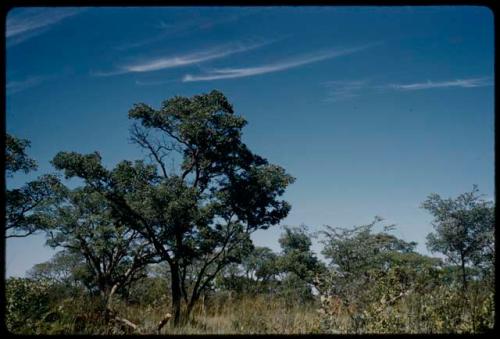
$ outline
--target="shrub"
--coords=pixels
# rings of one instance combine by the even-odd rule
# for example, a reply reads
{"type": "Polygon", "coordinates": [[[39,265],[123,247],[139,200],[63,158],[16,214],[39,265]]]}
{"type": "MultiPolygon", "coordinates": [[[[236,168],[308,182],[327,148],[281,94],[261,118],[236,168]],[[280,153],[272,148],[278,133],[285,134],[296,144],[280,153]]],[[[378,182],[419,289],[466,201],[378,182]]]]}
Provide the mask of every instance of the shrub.
{"type": "Polygon", "coordinates": [[[9,331],[18,334],[39,334],[39,322],[43,319],[45,314],[50,311],[49,285],[41,281],[36,281],[25,278],[15,278],[13,277],[6,280],[5,290],[6,294],[6,325],[9,331]]]}

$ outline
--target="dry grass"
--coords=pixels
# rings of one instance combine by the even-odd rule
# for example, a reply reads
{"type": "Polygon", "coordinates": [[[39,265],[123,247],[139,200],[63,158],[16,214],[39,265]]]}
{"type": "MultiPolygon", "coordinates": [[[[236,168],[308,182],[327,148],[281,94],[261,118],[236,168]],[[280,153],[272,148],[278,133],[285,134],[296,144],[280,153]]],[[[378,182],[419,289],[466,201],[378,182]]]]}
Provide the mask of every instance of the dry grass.
{"type": "MultiPolygon", "coordinates": [[[[191,321],[182,326],[174,328],[170,326],[166,326],[162,329],[161,334],[297,334],[318,333],[320,320],[314,305],[288,305],[283,301],[261,296],[215,301],[205,307],[199,305],[194,309],[191,321]]],[[[155,334],[156,326],[163,316],[169,309],[168,305],[153,308],[122,305],[117,305],[121,316],[139,325],[141,334],[155,334]]]]}
{"type": "MultiPolygon", "coordinates": [[[[221,294],[204,305],[200,302],[193,311],[191,320],[185,324],[175,328],[168,324],[161,329],[161,334],[295,334],[338,333],[350,334],[359,333],[471,333],[488,331],[494,324],[494,299],[491,293],[483,293],[479,290],[469,296],[470,301],[463,300],[463,296],[445,288],[440,288],[431,293],[410,295],[390,305],[382,305],[378,299],[366,305],[361,309],[354,308],[350,305],[340,305],[333,296],[332,302],[326,303],[330,298],[321,298],[323,304],[311,302],[307,303],[295,301],[276,296],[265,295],[230,297],[226,294],[221,294]]],[[[75,298],[69,298],[59,302],[55,309],[41,319],[33,333],[38,334],[156,334],[157,325],[171,309],[168,301],[155,306],[149,305],[128,304],[123,301],[115,300],[114,307],[118,316],[127,319],[138,326],[136,332],[122,323],[106,324],[102,316],[102,308],[97,297],[82,296],[75,298]]]]}

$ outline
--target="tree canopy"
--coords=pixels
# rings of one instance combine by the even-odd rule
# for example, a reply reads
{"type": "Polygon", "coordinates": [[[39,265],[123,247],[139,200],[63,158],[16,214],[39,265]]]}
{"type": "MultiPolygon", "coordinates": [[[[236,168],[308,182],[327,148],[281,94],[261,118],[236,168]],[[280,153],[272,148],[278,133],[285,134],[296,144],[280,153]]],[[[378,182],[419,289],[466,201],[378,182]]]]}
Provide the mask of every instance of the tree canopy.
{"type": "Polygon", "coordinates": [[[443,253],[453,263],[460,266],[462,271],[462,282],[465,289],[467,282],[466,265],[472,265],[485,268],[487,272],[494,268],[495,254],[494,248],[495,244],[494,233],[495,228],[494,213],[494,206],[492,202],[486,201],[480,197],[478,187],[474,186],[472,191],[461,194],[457,197],[444,199],[439,194],[432,194],[423,202],[422,207],[430,212],[434,217],[433,224],[435,231],[427,236],[427,246],[431,251],[443,253]]]}

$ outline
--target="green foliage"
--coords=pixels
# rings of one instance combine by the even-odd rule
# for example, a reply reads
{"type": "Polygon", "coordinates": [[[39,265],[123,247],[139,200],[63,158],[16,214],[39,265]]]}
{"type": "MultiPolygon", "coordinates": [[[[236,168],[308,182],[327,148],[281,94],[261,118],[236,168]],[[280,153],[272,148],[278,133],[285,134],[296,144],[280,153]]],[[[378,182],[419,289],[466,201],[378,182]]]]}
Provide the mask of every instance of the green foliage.
{"type": "MultiPolygon", "coordinates": [[[[138,232],[130,229],[127,225],[120,222],[114,217],[108,201],[97,191],[91,187],[85,186],[73,190],[65,189],[60,203],[44,216],[50,223],[47,244],[54,248],[61,247],[65,249],[65,255],[55,258],[57,262],[53,262],[44,270],[51,269],[51,274],[58,273],[66,273],[66,280],[70,279],[79,278],[84,285],[91,290],[96,289],[110,303],[114,292],[123,292],[134,281],[144,276],[143,268],[149,263],[154,261],[155,255],[139,236],[138,232]],[[76,261],[70,271],[64,267],[68,260],[76,261]]],[[[38,267],[39,273],[45,267],[38,267]]]]}
{"type": "Polygon", "coordinates": [[[405,309],[407,306],[405,302],[409,295],[417,295],[420,297],[426,294],[436,286],[433,279],[434,270],[430,268],[424,271],[419,271],[410,266],[394,267],[385,272],[378,272],[377,276],[373,277],[374,285],[370,288],[369,295],[370,300],[366,303],[366,307],[363,311],[363,318],[365,331],[372,333],[404,333],[411,332],[412,328],[408,326],[408,313],[405,309]]]}
{"type": "Polygon", "coordinates": [[[276,297],[277,297],[284,301],[288,306],[292,306],[297,303],[301,304],[312,303],[314,300],[314,296],[312,292],[311,285],[306,282],[295,274],[291,273],[286,275],[283,279],[278,282],[278,286],[275,290],[276,297]]]}
{"type": "Polygon", "coordinates": [[[439,264],[438,260],[424,257],[413,251],[416,244],[406,242],[388,233],[394,226],[386,226],[382,232],[373,233],[372,228],[383,219],[377,217],[372,223],[348,229],[338,227],[334,228],[329,226],[321,233],[325,236],[323,240],[324,248],[322,252],[329,261],[329,272],[315,277],[319,281],[317,285],[322,294],[326,296],[333,295],[339,297],[344,304],[358,308],[365,304],[370,298],[367,287],[372,285],[374,276],[384,273],[394,267],[409,266],[420,269],[428,265],[439,264]]]}
{"type": "Polygon", "coordinates": [[[43,175],[36,180],[27,183],[22,187],[6,191],[6,238],[17,237],[26,237],[38,231],[45,230],[50,227],[50,223],[44,215],[52,209],[54,203],[58,201],[61,188],[61,185],[57,177],[53,175],[43,175]]]}
{"type": "Polygon", "coordinates": [[[306,227],[285,227],[282,235],[279,240],[282,248],[281,254],[274,253],[271,249],[264,247],[255,247],[239,265],[234,264],[229,266],[219,274],[216,283],[219,290],[228,290],[240,296],[272,295],[289,305],[297,302],[302,303],[311,303],[314,299],[313,291],[314,281],[314,276],[324,271],[325,267],[316,257],[310,248],[312,243],[306,227]]]}
{"type": "Polygon", "coordinates": [[[330,262],[329,271],[317,277],[322,302],[323,326],[328,331],[344,333],[373,332],[405,332],[405,322],[398,307],[400,300],[417,290],[421,293],[422,287],[434,285],[436,273],[440,269],[441,261],[436,258],[430,258],[414,252],[415,243],[408,243],[388,233],[394,226],[386,226],[382,232],[373,233],[372,229],[382,218],[376,218],[372,223],[350,229],[326,227],[323,253],[330,262]]]}
{"type": "Polygon", "coordinates": [[[215,282],[215,287],[219,290],[225,290],[234,292],[241,295],[252,295],[266,293],[274,293],[277,283],[276,279],[280,271],[278,255],[270,249],[266,247],[255,247],[248,255],[243,258],[241,264],[233,263],[224,268],[217,276],[215,282]]]}
{"type": "Polygon", "coordinates": [[[57,295],[51,295],[52,298],[60,299],[73,296],[80,293],[82,288],[87,285],[92,280],[88,277],[88,273],[84,258],[80,253],[72,253],[64,250],[56,253],[49,261],[34,265],[31,270],[27,272],[28,278],[37,281],[41,281],[49,283],[52,291],[57,295]]]}
{"type": "Polygon", "coordinates": [[[443,253],[453,263],[461,266],[462,270],[461,274],[464,288],[466,288],[468,278],[465,267],[471,265],[482,268],[483,274],[490,275],[494,267],[495,260],[494,217],[494,207],[492,203],[484,200],[478,195],[478,190],[475,185],[471,192],[464,193],[455,198],[442,199],[438,194],[431,194],[426,201],[422,204],[422,208],[428,210],[434,217],[435,232],[428,235],[427,245],[430,250],[443,253]]]}
{"type": "Polygon", "coordinates": [[[326,231],[321,232],[326,238],[323,242],[325,246],[322,252],[326,258],[330,260],[330,265],[344,274],[357,275],[371,268],[377,268],[381,269],[392,263],[388,259],[396,253],[408,253],[414,250],[416,243],[412,242],[408,243],[388,233],[393,227],[393,225],[385,226],[383,232],[375,233],[371,233],[376,224],[383,220],[377,216],[372,223],[365,225],[353,227],[352,229],[326,226],[326,231]]]}
{"type": "Polygon", "coordinates": [[[282,249],[282,254],[279,259],[279,264],[282,271],[293,273],[300,279],[307,283],[313,283],[313,279],[317,274],[321,274],[325,269],[323,263],[319,261],[311,249],[312,242],[305,226],[299,227],[284,227],[285,232],[282,235],[279,240],[280,245],[282,249]]]}
{"type": "Polygon", "coordinates": [[[321,330],[325,333],[386,333],[390,334],[403,333],[475,333],[489,331],[493,328],[494,320],[494,294],[484,288],[484,282],[479,282],[465,294],[460,287],[443,285],[442,280],[445,273],[442,269],[429,267],[423,270],[408,267],[393,267],[387,271],[371,272],[371,282],[365,285],[363,290],[358,290],[356,300],[364,300],[357,303],[352,299],[346,300],[334,294],[321,296],[322,305],[320,312],[322,323],[321,330]]]}
{"type": "Polygon", "coordinates": [[[44,317],[43,321],[38,323],[38,332],[51,335],[82,334],[110,334],[114,329],[112,324],[108,324],[102,316],[105,309],[105,305],[100,298],[83,294],[66,298],[58,299],[44,317]]]}
{"type": "Polygon", "coordinates": [[[12,177],[15,172],[22,171],[26,173],[37,169],[37,165],[34,159],[29,158],[26,153],[26,149],[30,146],[30,141],[25,139],[20,139],[11,135],[6,132],[6,136],[5,143],[6,141],[5,158],[5,168],[7,177],[12,177]]]}
{"type": "Polygon", "coordinates": [[[281,277],[276,293],[289,303],[292,303],[294,299],[299,302],[309,302],[313,300],[313,288],[315,284],[315,277],[324,273],[326,269],[325,265],[317,259],[316,255],[311,250],[312,241],[310,236],[307,232],[307,227],[303,225],[299,227],[284,227],[284,231],[279,239],[279,241],[282,251],[277,261],[281,277]]]}
{"type": "Polygon", "coordinates": [[[50,302],[48,290],[50,285],[42,281],[36,281],[24,278],[8,278],[5,283],[6,311],[5,318],[7,329],[12,332],[18,334],[39,334],[38,331],[39,322],[43,321],[43,317],[50,310],[50,302]]]}
{"type": "Polygon", "coordinates": [[[149,305],[152,307],[156,307],[160,305],[164,305],[168,299],[168,295],[167,292],[169,287],[168,282],[164,277],[154,277],[148,276],[136,282],[132,283],[127,293],[126,299],[130,304],[134,304],[149,305]]]}
{"type": "Polygon", "coordinates": [[[278,261],[278,255],[273,252],[270,248],[264,247],[255,247],[253,251],[246,257],[242,260],[242,266],[246,276],[250,278],[254,277],[257,282],[266,282],[274,278],[279,272],[280,267],[278,261]]]}
{"type": "MultiPolygon", "coordinates": [[[[242,140],[242,129],[248,122],[236,113],[223,93],[213,92],[188,98],[178,96],[165,101],[158,110],[141,103],[129,110],[129,118],[136,121],[131,130],[131,140],[146,151],[146,159],[134,161],[123,160],[110,170],[104,167],[99,153],[59,152],[51,163],[68,178],[83,178],[83,185],[72,190],[61,184],[57,176],[46,175],[6,193],[6,237],[24,237],[40,230],[46,231],[49,246],[63,249],[47,262],[35,265],[25,278],[6,279],[6,325],[11,332],[22,334],[135,334],[155,333],[170,307],[173,328],[162,327],[167,334],[250,333],[478,333],[490,331],[494,326],[495,205],[481,199],[476,188],[453,199],[444,199],[434,193],[421,205],[434,216],[434,232],[428,236],[428,248],[447,255],[447,262],[415,252],[416,243],[402,240],[390,233],[395,226],[386,226],[379,233],[373,230],[382,219],[377,217],[372,223],[348,229],[328,226],[318,233],[324,236],[322,253],[328,261],[328,265],[319,260],[311,249],[312,241],[306,227],[285,227],[279,241],[282,250],[279,254],[266,247],[254,247],[250,234],[278,224],[288,215],[291,205],[280,198],[294,179],[284,169],[251,152],[242,140]]],[[[6,177],[18,171],[30,172],[37,164],[25,154],[30,142],[6,135],[6,177]]]]}
{"type": "MultiPolygon", "coordinates": [[[[22,237],[26,237],[36,232],[47,228],[47,223],[45,219],[39,215],[39,212],[50,209],[52,203],[57,201],[59,191],[61,187],[58,178],[53,175],[43,175],[36,180],[27,183],[20,188],[5,191],[6,213],[5,222],[6,238],[22,237]]],[[[30,141],[23,139],[19,139],[6,133],[6,146],[5,157],[6,177],[11,178],[15,172],[22,171],[26,173],[37,169],[37,163],[26,155],[25,151],[30,145],[30,141]]]]}
{"type": "Polygon", "coordinates": [[[169,264],[171,277],[174,323],[179,324],[181,299],[187,303],[189,311],[204,291],[210,287],[217,273],[229,264],[240,262],[252,247],[250,236],[252,232],[275,225],[288,214],[291,205],[277,198],[283,194],[286,187],[295,180],[280,167],[269,164],[265,159],[252,153],[241,140],[242,130],[246,123],[245,119],[235,115],[232,107],[221,92],[213,92],[189,98],[175,97],[164,102],[158,111],[144,104],[135,105],[129,112],[129,117],[140,122],[131,129],[132,140],[147,152],[152,163],[122,161],[112,170],[105,169],[98,154],[81,155],[76,153],[60,152],[52,161],[56,168],[64,171],[67,177],[80,177],[110,203],[113,215],[123,224],[128,225],[150,244],[158,256],[169,264]],[[175,155],[183,159],[177,171],[168,172],[166,158],[176,159],[175,155]]]}
{"type": "MultiPolygon", "coordinates": [[[[6,204],[6,238],[17,237],[25,237],[48,227],[45,219],[39,215],[39,212],[50,208],[51,204],[57,200],[58,192],[60,188],[60,184],[58,178],[53,175],[43,175],[36,180],[27,183],[20,188],[6,190],[5,198],[6,204]]],[[[15,172],[22,171],[26,173],[37,169],[36,161],[28,157],[25,151],[30,145],[29,141],[6,134],[6,151],[5,155],[6,177],[11,178],[15,172]]]]}

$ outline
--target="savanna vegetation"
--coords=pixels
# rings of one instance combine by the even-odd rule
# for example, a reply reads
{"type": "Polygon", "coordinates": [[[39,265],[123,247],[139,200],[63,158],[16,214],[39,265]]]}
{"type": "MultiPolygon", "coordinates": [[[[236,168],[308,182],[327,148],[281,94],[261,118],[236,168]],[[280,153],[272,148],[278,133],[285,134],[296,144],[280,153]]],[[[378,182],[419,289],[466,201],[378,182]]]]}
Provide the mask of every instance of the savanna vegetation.
{"type": "MultiPolygon", "coordinates": [[[[394,225],[385,225],[378,216],[369,224],[346,228],[326,226],[313,233],[304,225],[282,227],[279,252],[252,244],[251,233],[280,224],[292,206],[280,198],[295,179],[283,169],[251,151],[241,139],[246,120],[237,114],[222,92],[213,92],[191,98],[177,97],[164,101],[158,110],[141,103],[129,110],[131,140],[144,151],[145,159],[120,161],[114,168],[105,168],[99,153],[59,152],[51,161],[57,173],[44,175],[22,187],[6,191],[6,238],[25,237],[35,233],[45,234],[47,245],[59,250],[51,260],[35,265],[24,278],[9,277],[5,281],[5,325],[10,332],[24,334],[113,334],[346,333],[479,333],[493,330],[495,314],[495,269],[494,204],[483,199],[477,188],[451,199],[431,193],[421,206],[433,216],[434,232],[428,235],[429,251],[442,254],[439,258],[418,254],[415,242],[408,242],[393,235],[394,225]],[[313,240],[319,240],[324,261],[312,251],[313,240]],[[64,183],[63,176],[79,183],[70,187],[64,183]]],[[[36,162],[27,155],[29,141],[6,135],[6,177],[36,169],[36,162]]]]}

